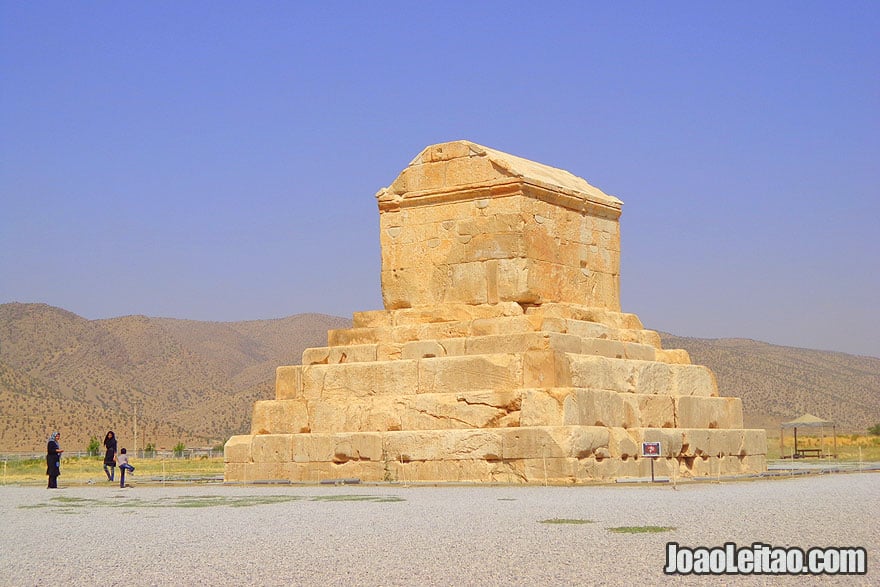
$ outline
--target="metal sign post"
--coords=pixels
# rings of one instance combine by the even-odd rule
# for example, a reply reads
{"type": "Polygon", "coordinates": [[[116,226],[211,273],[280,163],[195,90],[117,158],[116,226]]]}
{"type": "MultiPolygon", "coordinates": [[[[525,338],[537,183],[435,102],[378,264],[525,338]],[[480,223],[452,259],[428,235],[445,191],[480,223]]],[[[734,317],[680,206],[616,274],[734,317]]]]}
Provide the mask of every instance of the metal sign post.
{"type": "Polygon", "coordinates": [[[655,482],[654,466],[654,462],[661,454],[661,442],[642,442],[642,456],[650,459],[651,465],[651,483],[655,482]]]}

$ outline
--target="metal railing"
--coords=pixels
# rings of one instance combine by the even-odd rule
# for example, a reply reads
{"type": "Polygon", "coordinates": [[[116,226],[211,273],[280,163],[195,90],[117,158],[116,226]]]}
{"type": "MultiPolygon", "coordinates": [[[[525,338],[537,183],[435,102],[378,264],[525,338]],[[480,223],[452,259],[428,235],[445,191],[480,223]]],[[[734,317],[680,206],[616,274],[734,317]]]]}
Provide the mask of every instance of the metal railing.
{"type": "MultiPolygon", "coordinates": [[[[161,460],[223,457],[223,449],[207,448],[187,448],[181,451],[162,449],[150,451],[142,449],[135,451],[128,451],[132,458],[141,459],[156,459],[161,460]]],[[[46,452],[21,451],[0,453],[0,461],[14,462],[32,460],[41,460],[46,458],[46,452]]],[[[103,450],[95,454],[88,451],[72,451],[64,450],[63,459],[76,458],[103,457],[103,450]]]]}

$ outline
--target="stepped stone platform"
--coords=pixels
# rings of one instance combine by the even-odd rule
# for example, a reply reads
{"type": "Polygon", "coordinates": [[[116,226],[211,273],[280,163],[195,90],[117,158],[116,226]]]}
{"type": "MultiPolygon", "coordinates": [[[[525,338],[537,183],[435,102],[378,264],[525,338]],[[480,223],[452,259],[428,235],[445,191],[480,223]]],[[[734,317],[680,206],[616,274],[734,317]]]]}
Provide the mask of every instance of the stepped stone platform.
{"type": "Polygon", "coordinates": [[[579,483],[651,475],[651,459],[642,456],[642,442],[660,442],[661,454],[653,461],[656,476],[721,476],[765,472],[766,438],[763,430],[743,430],[741,400],[720,396],[711,370],[691,363],[686,350],[662,349],[658,333],[645,329],[636,315],[619,311],[619,219],[622,203],[569,173],[464,141],[428,146],[391,185],[378,193],[384,310],[354,313],[352,328],[328,332],[328,346],[304,351],[301,365],[277,368],[275,399],[255,402],[250,435],[233,436],[225,446],[226,481],[362,479],[366,481],[542,483],[579,483]]]}

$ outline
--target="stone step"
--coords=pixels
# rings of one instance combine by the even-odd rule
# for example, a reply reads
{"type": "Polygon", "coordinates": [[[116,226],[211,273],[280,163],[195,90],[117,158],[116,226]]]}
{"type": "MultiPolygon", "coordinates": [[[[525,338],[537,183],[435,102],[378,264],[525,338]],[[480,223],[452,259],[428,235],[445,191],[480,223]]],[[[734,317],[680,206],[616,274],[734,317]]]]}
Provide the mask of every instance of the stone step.
{"type": "Polygon", "coordinates": [[[276,483],[285,481],[295,483],[328,483],[356,479],[360,482],[434,485],[479,483],[537,485],[579,485],[650,479],[653,473],[660,479],[683,480],[687,479],[753,476],[766,470],[766,455],[723,455],[719,457],[690,457],[686,456],[630,459],[589,457],[585,458],[563,457],[486,460],[383,461],[353,460],[306,462],[284,462],[274,461],[225,464],[225,483],[276,483]]]}
{"type": "Polygon", "coordinates": [[[330,478],[358,478],[364,481],[485,481],[536,483],[552,481],[573,483],[579,480],[606,480],[622,477],[643,477],[650,474],[651,460],[641,456],[641,442],[661,442],[661,456],[654,461],[657,475],[703,476],[754,472],[764,468],[766,438],[764,430],[678,429],[641,428],[632,429],[583,426],[544,427],[309,434],[274,434],[234,436],[225,444],[226,481],[253,481],[261,479],[289,479],[293,481],[317,481],[330,478]]]}
{"type": "MultiPolygon", "coordinates": [[[[451,356],[512,353],[541,350],[552,350],[571,353],[652,361],[667,358],[652,345],[601,338],[594,338],[549,331],[436,339],[423,339],[394,345],[388,344],[363,344],[313,348],[303,351],[302,365],[330,364],[428,358],[451,356]]],[[[683,360],[677,359],[669,362],[688,362],[686,355],[683,360]]]]}
{"type": "Polygon", "coordinates": [[[711,370],[702,365],[682,364],[674,364],[651,361],[607,358],[603,356],[591,356],[566,354],[564,358],[563,373],[560,377],[567,386],[599,389],[627,393],[686,395],[712,397],[718,396],[717,382],[711,370]]]}
{"type": "Polygon", "coordinates": [[[552,350],[420,358],[386,361],[321,364],[280,367],[276,370],[276,399],[316,399],[360,397],[378,395],[403,395],[438,392],[444,390],[463,392],[492,388],[501,391],[529,388],[576,387],[630,393],[669,395],[718,396],[717,385],[712,371],[703,366],[686,364],[671,364],[634,359],[620,359],[563,352],[552,350]]]}
{"type": "MultiPolygon", "coordinates": [[[[482,318],[421,323],[409,323],[375,326],[366,326],[328,331],[328,347],[346,347],[366,345],[401,345],[417,341],[434,340],[442,341],[452,338],[465,338],[496,335],[513,335],[525,333],[550,333],[567,334],[592,339],[602,339],[650,346],[656,349],[661,349],[660,338],[657,332],[640,328],[626,328],[562,316],[550,315],[529,311],[525,315],[482,318]]],[[[304,356],[303,364],[312,360],[304,356]]]]}
{"type": "Polygon", "coordinates": [[[530,305],[513,302],[501,302],[493,304],[480,304],[448,303],[441,306],[355,312],[353,316],[353,328],[364,328],[387,327],[410,325],[421,325],[432,323],[471,321],[477,319],[508,317],[527,315],[534,319],[555,318],[600,324],[615,329],[643,330],[643,326],[637,315],[631,313],[617,312],[603,308],[592,307],[561,303],[545,303],[537,305],[530,305]]]}
{"type": "Polygon", "coordinates": [[[491,428],[578,425],[584,426],[729,429],[742,427],[742,407],[739,398],[710,398],[687,396],[628,394],[591,389],[555,388],[550,390],[524,389],[503,392],[490,390],[456,393],[435,393],[311,399],[268,400],[255,402],[252,420],[252,433],[310,433],[491,428]]]}

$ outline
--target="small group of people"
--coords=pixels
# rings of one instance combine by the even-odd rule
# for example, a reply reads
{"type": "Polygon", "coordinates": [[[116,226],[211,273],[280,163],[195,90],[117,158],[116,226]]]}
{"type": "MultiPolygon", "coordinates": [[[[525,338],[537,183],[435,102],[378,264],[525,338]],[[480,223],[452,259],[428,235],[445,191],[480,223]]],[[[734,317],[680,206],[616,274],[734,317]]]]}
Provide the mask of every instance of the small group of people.
{"type": "MultiPolygon", "coordinates": [[[[135,468],[130,464],[126,448],[122,448],[117,455],[117,440],[113,431],[109,431],[105,436],[103,443],[105,448],[105,454],[103,462],[103,468],[109,482],[113,482],[115,477],[115,467],[118,466],[120,470],[120,489],[125,487],[125,472],[134,472],[135,468]]],[[[57,489],[57,478],[61,475],[60,466],[61,454],[65,451],[60,446],[60,432],[55,431],[50,434],[47,445],[47,461],[48,489],[57,489]]]]}
{"type": "Polygon", "coordinates": [[[104,471],[110,482],[114,482],[115,470],[115,466],[118,466],[120,470],[120,487],[125,488],[125,477],[126,471],[133,472],[135,469],[129,462],[126,448],[122,448],[117,455],[117,441],[113,431],[109,431],[105,436],[103,443],[105,448],[105,454],[103,464],[104,471]]]}

